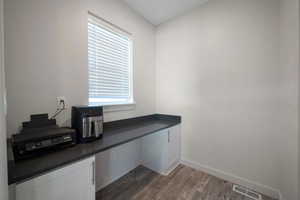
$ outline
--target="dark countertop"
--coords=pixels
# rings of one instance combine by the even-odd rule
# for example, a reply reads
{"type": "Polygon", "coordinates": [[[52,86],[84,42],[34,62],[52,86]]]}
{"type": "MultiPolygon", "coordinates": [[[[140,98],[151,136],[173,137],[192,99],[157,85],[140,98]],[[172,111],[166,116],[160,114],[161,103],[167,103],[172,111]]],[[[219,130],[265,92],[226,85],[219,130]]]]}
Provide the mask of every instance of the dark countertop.
{"type": "Polygon", "coordinates": [[[8,183],[11,184],[18,183],[41,175],[55,169],[62,167],[66,165],[88,157],[111,148],[137,139],[149,134],[157,132],[157,131],[171,127],[181,123],[181,117],[177,116],[155,114],[147,116],[140,117],[104,123],[104,134],[102,139],[86,144],[79,144],[73,147],[65,149],[35,158],[17,162],[14,162],[10,142],[8,142],[8,183]]]}

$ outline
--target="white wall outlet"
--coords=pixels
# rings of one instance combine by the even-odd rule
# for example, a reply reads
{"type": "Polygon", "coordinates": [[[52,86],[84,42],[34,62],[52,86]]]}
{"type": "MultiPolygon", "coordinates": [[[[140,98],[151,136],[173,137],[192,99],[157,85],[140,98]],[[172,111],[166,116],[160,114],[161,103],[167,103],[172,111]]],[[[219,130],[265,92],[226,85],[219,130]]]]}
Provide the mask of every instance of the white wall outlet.
{"type": "Polygon", "coordinates": [[[55,98],[57,99],[57,109],[69,108],[68,107],[68,105],[65,97],[63,96],[55,98]]]}

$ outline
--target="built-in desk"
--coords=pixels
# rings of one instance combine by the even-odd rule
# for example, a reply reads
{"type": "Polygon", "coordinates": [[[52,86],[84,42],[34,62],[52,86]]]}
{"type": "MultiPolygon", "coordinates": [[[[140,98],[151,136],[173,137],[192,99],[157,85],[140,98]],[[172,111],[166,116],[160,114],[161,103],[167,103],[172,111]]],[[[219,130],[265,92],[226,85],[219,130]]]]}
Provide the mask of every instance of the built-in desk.
{"type": "MultiPolygon", "coordinates": [[[[37,158],[21,161],[16,163],[14,162],[10,144],[8,144],[8,180],[9,184],[19,184],[46,174],[54,172],[83,160],[89,159],[95,155],[118,147],[135,141],[140,140],[141,149],[139,153],[141,156],[141,163],[150,168],[164,174],[166,171],[160,171],[166,164],[166,162],[173,162],[171,158],[175,151],[180,152],[174,149],[180,147],[178,140],[169,147],[164,147],[163,142],[170,142],[171,138],[175,135],[170,132],[172,127],[177,127],[181,122],[181,117],[177,116],[163,115],[156,114],[147,116],[123,120],[105,123],[104,126],[104,134],[103,139],[85,144],[79,144],[73,147],[42,156],[37,158]],[[167,158],[167,161],[162,160],[167,158]],[[165,153],[169,151],[168,155],[165,153]]],[[[174,139],[179,136],[177,135],[174,139]]]]}

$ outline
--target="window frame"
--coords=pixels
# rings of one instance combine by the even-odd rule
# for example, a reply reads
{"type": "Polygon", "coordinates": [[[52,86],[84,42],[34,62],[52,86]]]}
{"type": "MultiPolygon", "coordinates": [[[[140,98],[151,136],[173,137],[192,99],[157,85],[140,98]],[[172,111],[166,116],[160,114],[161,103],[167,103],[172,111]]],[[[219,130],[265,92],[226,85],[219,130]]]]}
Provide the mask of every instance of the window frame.
{"type": "MultiPolygon", "coordinates": [[[[114,34],[120,35],[121,37],[125,37],[128,39],[129,43],[129,55],[128,78],[129,84],[128,82],[129,92],[129,97],[128,99],[120,100],[122,99],[117,99],[113,101],[104,101],[103,102],[104,98],[90,98],[89,95],[89,91],[88,94],[88,104],[94,106],[104,106],[125,105],[130,105],[135,104],[133,90],[133,56],[134,49],[133,40],[132,34],[124,29],[90,12],[88,12],[88,17],[87,26],[91,23],[97,24],[99,27],[111,32],[114,34]],[[96,100],[99,99],[99,101],[96,100]]],[[[89,61],[88,64],[88,81],[90,76],[89,73],[89,61]]],[[[89,32],[87,32],[87,41],[89,36],[89,32]]],[[[88,82],[88,92],[90,86],[88,82]]],[[[88,60],[89,58],[89,52],[88,54],[88,60]]]]}

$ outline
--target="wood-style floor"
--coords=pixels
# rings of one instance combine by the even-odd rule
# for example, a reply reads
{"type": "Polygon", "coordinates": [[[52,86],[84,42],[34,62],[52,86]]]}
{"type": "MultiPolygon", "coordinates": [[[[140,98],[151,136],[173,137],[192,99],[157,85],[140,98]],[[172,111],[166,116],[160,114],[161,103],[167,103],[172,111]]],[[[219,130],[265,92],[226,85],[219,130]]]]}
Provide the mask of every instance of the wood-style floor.
{"type": "MultiPolygon", "coordinates": [[[[186,166],[180,165],[168,176],[162,176],[144,167],[140,166],[117,181],[106,187],[97,193],[97,200],[251,200],[251,199],[240,195],[232,191],[232,183],[222,180],[186,166]]],[[[272,200],[272,198],[263,196],[263,200],[272,200]]]]}

